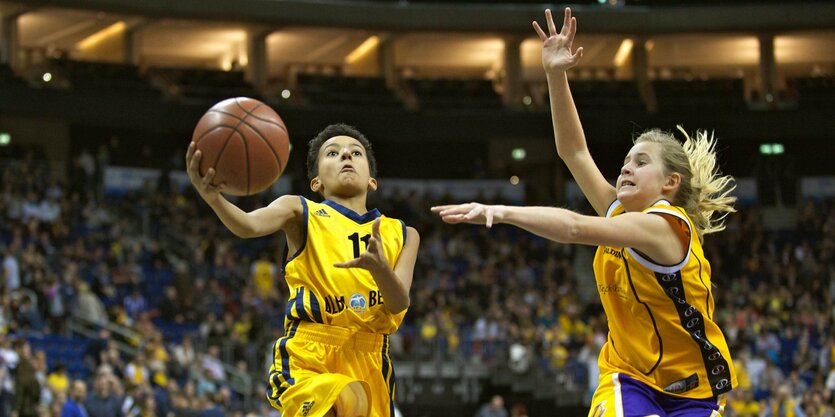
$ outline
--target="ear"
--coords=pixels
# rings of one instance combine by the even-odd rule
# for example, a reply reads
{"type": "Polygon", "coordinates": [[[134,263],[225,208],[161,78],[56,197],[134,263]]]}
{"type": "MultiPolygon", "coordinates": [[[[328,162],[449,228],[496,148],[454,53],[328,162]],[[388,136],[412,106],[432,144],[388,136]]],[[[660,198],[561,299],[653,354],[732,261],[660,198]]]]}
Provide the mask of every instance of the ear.
{"type": "Polygon", "coordinates": [[[378,183],[376,179],[372,177],[370,177],[368,183],[368,190],[371,191],[376,191],[378,187],[378,183]]]}
{"type": "Polygon", "coordinates": [[[310,189],[315,193],[319,193],[320,189],[322,188],[322,184],[318,176],[313,178],[310,182],[310,189]]]}
{"type": "Polygon", "coordinates": [[[681,182],[681,175],[674,172],[668,176],[665,183],[662,188],[665,190],[673,191],[677,189],[681,182]]]}

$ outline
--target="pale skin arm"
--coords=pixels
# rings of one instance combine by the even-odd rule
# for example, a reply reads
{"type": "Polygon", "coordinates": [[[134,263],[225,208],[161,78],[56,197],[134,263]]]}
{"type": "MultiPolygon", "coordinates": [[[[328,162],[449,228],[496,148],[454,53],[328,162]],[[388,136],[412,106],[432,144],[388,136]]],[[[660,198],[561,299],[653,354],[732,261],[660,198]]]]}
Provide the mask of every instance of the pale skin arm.
{"type": "MultiPolygon", "coordinates": [[[[283,230],[290,232],[297,228],[303,214],[303,210],[299,196],[285,195],[278,198],[269,205],[251,212],[245,212],[224,198],[220,193],[224,188],[225,184],[213,185],[212,181],[215,175],[215,171],[212,167],[207,171],[206,175],[201,177],[198,169],[202,153],[196,149],[196,145],[193,141],[189,146],[186,156],[187,174],[201,197],[212,209],[227,228],[235,235],[242,238],[250,238],[268,235],[283,230]]],[[[291,237],[289,232],[287,237],[291,237]]]]}
{"type": "Polygon", "coordinates": [[[408,226],[406,242],[394,267],[390,267],[383,250],[380,229],[381,219],[377,218],[372,226],[372,234],[369,240],[367,250],[358,257],[350,261],[334,264],[335,267],[346,268],[360,268],[369,270],[385,300],[384,306],[393,314],[397,314],[409,307],[410,303],[409,293],[413,278],[414,268],[416,261],[420,238],[416,229],[408,226]]]}
{"type": "Polygon", "coordinates": [[[583,215],[564,209],[548,207],[489,206],[476,203],[432,207],[432,211],[440,215],[443,221],[452,224],[461,223],[484,224],[490,227],[494,224],[504,223],[513,225],[547,239],[563,243],[572,243],[599,246],[626,247],[638,250],[657,262],[664,264],[674,264],[679,262],[685,257],[688,243],[684,237],[676,231],[668,216],[635,212],[626,213],[610,218],[583,215]]]}
{"type": "Polygon", "coordinates": [[[545,70],[548,84],[555,139],[558,155],[566,164],[584,194],[599,215],[604,216],[608,207],[616,198],[615,188],[607,182],[593,160],[587,146],[583,130],[569,87],[566,71],[577,64],[584,54],[582,46],[572,53],[572,47],[577,27],[576,18],[571,16],[570,8],[566,8],[563,26],[558,34],[550,10],[545,11],[549,34],[545,33],[536,21],[533,26],[542,42],[542,63],[545,70]]]}

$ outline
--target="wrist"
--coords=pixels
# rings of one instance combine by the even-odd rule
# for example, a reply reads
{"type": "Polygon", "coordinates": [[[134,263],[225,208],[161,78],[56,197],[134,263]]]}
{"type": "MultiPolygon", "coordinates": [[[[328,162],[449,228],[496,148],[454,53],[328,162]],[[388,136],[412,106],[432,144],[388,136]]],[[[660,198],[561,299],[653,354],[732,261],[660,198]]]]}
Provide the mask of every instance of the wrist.
{"type": "Polygon", "coordinates": [[[495,224],[506,223],[508,219],[507,220],[508,212],[508,206],[504,205],[494,205],[493,223],[495,224]]]}

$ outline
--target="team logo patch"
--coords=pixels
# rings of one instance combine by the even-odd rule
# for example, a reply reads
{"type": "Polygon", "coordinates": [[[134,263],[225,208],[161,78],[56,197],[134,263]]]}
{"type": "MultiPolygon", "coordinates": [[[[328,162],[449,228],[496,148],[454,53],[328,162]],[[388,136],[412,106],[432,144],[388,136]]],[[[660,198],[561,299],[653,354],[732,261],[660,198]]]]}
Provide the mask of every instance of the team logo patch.
{"type": "Polygon", "coordinates": [[[313,213],[316,215],[322,217],[330,217],[326,210],[324,209],[320,209],[313,213]]]}
{"type": "Polygon", "coordinates": [[[359,314],[363,313],[367,311],[367,300],[362,294],[356,293],[350,296],[349,302],[349,306],[352,311],[359,314]]]}

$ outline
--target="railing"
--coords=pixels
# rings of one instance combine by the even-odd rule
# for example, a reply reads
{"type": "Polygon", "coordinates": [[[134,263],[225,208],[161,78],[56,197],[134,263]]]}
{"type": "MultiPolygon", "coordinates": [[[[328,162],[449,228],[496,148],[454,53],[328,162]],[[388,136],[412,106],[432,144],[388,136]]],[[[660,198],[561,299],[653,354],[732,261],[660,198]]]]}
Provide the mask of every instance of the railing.
{"type": "MultiPolygon", "coordinates": [[[[118,335],[125,340],[136,341],[140,343],[146,339],[143,335],[129,328],[108,322],[96,322],[78,317],[70,317],[67,321],[67,326],[69,331],[93,340],[98,339],[98,330],[102,328],[111,331],[114,335],[118,335]]],[[[241,371],[225,362],[220,361],[224,372],[228,376],[226,381],[231,391],[241,396],[244,410],[250,410],[253,406],[253,381],[251,375],[241,371]]],[[[116,342],[119,352],[129,357],[133,356],[138,352],[138,348],[117,340],[116,342]]],[[[195,344],[196,348],[200,344],[195,344]]]]}

